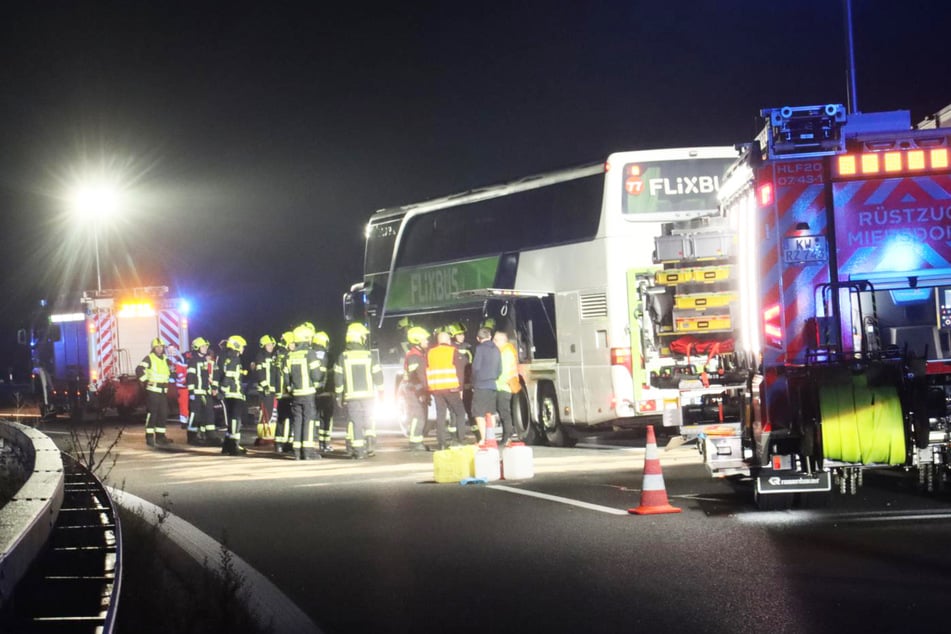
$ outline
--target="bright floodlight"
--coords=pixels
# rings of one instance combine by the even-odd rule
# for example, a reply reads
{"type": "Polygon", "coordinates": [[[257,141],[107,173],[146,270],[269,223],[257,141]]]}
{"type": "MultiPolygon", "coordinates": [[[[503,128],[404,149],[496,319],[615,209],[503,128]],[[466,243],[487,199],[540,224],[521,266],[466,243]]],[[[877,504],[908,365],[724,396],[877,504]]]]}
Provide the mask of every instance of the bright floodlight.
{"type": "Polygon", "coordinates": [[[114,184],[104,181],[95,181],[78,185],[70,194],[69,199],[70,208],[80,219],[96,221],[107,219],[117,213],[119,206],[119,189],[114,184]]]}

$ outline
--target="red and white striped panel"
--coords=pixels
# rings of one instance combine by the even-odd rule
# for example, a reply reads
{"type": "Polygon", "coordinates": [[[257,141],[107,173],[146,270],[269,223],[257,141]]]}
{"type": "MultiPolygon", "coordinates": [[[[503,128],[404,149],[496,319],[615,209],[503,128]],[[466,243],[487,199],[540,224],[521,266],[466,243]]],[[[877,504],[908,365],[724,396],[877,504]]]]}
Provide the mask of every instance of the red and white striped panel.
{"type": "Polygon", "coordinates": [[[99,363],[99,384],[116,375],[116,318],[114,313],[108,310],[96,311],[95,319],[96,329],[96,352],[99,363]]]}
{"type": "Polygon", "coordinates": [[[173,343],[177,345],[181,351],[188,350],[188,342],[181,340],[182,331],[181,324],[181,317],[178,311],[173,309],[161,309],[159,312],[159,337],[166,343],[173,343]]]}

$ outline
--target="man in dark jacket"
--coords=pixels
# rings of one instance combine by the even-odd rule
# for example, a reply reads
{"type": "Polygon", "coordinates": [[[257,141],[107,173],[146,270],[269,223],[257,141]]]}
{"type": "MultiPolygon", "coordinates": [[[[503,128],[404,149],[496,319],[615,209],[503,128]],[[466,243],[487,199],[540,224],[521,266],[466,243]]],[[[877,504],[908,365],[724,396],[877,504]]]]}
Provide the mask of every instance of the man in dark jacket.
{"type": "Polygon", "coordinates": [[[501,354],[499,348],[493,343],[491,330],[484,328],[480,328],[476,336],[477,341],[471,371],[473,389],[472,406],[472,413],[475,418],[479,431],[481,442],[484,443],[486,438],[486,416],[491,416],[496,411],[496,382],[501,372],[501,354]]]}

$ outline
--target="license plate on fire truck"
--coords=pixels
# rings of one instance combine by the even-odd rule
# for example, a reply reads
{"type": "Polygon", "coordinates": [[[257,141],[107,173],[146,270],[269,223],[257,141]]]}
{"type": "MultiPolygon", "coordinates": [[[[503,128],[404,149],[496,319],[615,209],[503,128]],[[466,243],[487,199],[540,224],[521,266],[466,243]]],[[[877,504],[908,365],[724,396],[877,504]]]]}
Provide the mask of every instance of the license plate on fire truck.
{"type": "Polygon", "coordinates": [[[785,237],[783,243],[784,261],[788,264],[798,264],[824,262],[828,260],[828,245],[825,236],[800,236],[796,237],[785,237]]]}

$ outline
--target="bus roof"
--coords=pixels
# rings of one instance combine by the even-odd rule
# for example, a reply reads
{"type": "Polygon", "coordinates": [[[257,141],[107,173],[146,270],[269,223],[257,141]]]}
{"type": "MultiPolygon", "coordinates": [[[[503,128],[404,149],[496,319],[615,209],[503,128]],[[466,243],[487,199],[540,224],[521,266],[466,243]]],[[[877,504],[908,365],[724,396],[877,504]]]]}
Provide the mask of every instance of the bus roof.
{"type": "Polygon", "coordinates": [[[425,212],[485,200],[510,194],[586,177],[605,172],[605,162],[600,162],[576,167],[528,176],[510,182],[468,190],[429,200],[396,207],[383,208],[374,213],[371,219],[372,224],[403,216],[409,212],[425,212]]]}

